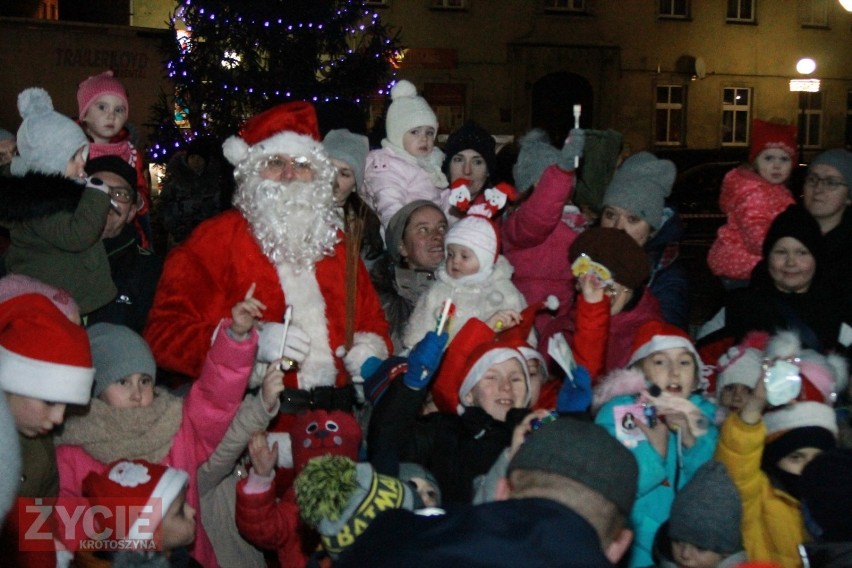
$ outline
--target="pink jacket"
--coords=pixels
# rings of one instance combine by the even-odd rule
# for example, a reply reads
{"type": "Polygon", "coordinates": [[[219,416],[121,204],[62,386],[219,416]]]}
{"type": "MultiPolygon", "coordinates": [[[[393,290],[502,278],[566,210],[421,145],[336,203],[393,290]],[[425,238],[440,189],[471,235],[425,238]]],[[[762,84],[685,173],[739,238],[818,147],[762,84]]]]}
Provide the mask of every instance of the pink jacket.
{"type": "MultiPolygon", "coordinates": [[[[223,320],[207,355],[199,378],[193,383],[184,402],[182,422],[174,437],[171,448],[162,463],[185,471],[190,475],[186,501],[198,511],[200,504],[196,478],[198,468],[208,459],[224,436],[240,405],[254,361],[258,338],[257,332],[253,331],[248,339],[242,342],[232,339],[225,331],[231,320],[223,320]]],[[[106,465],[95,459],[79,445],[61,445],[56,448],[57,463],[60,480],[59,496],[81,496],[83,480],[92,471],[102,472],[106,465]]],[[[193,557],[205,567],[217,567],[215,554],[198,515],[196,538],[191,551],[193,557]]]]}
{"type": "Polygon", "coordinates": [[[784,184],[772,184],[763,178],[748,165],[742,165],[728,172],[723,180],[720,199],[720,210],[727,215],[727,222],[718,230],[717,237],[708,253],[707,262],[713,274],[720,277],[741,280],[749,280],[753,269],[762,257],[762,247],[764,239],[775,217],[795,202],[792,195],[784,184]]]}
{"type": "MultiPolygon", "coordinates": [[[[503,254],[515,269],[512,281],[524,296],[529,306],[544,300],[552,293],[559,299],[560,305],[556,316],[568,315],[573,301],[574,285],[568,254],[568,250],[578,233],[561,220],[564,206],[570,199],[574,185],[574,174],[554,165],[546,168],[529,198],[505,218],[502,227],[502,238],[503,254]]],[[[555,315],[549,312],[540,312],[536,319],[535,328],[540,332],[555,315]]]]}
{"type": "Polygon", "coordinates": [[[388,147],[371,151],[367,156],[364,183],[358,190],[360,196],[379,217],[382,227],[386,228],[394,214],[401,208],[411,202],[422,199],[431,201],[446,213],[449,209],[448,196],[444,196],[446,184],[446,180],[443,181],[444,187],[436,186],[428,171],[418,165],[412,157],[407,159],[388,147]]]}

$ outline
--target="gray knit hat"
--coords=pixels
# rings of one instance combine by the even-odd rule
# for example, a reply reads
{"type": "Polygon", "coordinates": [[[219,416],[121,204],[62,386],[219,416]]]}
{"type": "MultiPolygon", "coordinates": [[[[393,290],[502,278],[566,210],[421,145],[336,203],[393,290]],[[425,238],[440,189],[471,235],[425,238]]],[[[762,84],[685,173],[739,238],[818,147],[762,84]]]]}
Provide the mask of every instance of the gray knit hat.
{"type": "Polygon", "coordinates": [[[661,224],[665,198],[669,196],[676,176],[676,167],[672,161],[657,159],[654,155],[647,152],[640,152],[629,157],[616,171],[605,193],[602,206],[619,207],[630,211],[647,222],[653,230],[659,229],[661,224]]]}
{"type": "Polygon", "coordinates": [[[403,239],[404,231],[409,218],[415,211],[425,206],[430,206],[444,214],[440,207],[433,202],[428,200],[417,200],[407,204],[396,212],[389,222],[385,234],[385,241],[387,250],[392,259],[394,264],[397,265],[401,262],[401,256],[399,250],[399,246],[403,239]]]}
{"type": "Polygon", "coordinates": [[[810,162],[809,169],[816,165],[822,164],[832,166],[838,170],[846,183],[852,186],[852,152],[839,148],[824,151],[818,155],[810,162]]]}
{"type": "Polygon", "coordinates": [[[323,141],[324,146],[330,159],[336,159],[347,163],[351,168],[356,179],[356,188],[361,188],[363,184],[366,160],[369,149],[369,143],[367,137],[362,135],[353,133],[345,129],[336,129],[328,132],[323,141]]]}
{"type": "Polygon", "coordinates": [[[517,160],[513,168],[513,175],[518,192],[525,191],[537,183],[546,168],[551,165],[556,164],[560,156],[560,151],[551,144],[548,134],[543,129],[532,129],[520,139],[520,149],[517,160]]]}
{"type": "Polygon", "coordinates": [[[593,423],[572,418],[560,417],[531,434],[519,449],[509,465],[509,473],[516,469],[545,471],[572,479],[595,491],[615,505],[622,514],[629,516],[636,496],[638,475],[638,466],[633,454],[614,437],[601,427],[593,423]]]}
{"type": "Polygon", "coordinates": [[[92,396],[97,397],[112,384],[132,374],[137,373],[147,375],[156,381],[156,364],[149,346],[141,336],[126,326],[107,323],[97,323],[87,329],[91,346],[93,364],[95,368],[95,377],[92,396]]]}
{"type": "Polygon", "coordinates": [[[683,541],[704,549],[723,554],[731,554],[741,551],[743,547],[741,529],[742,506],[738,491],[731,480],[723,464],[712,460],[700,467],[692,478],[677,495],[672,506],[669,524],[669,537],[674,540],[683,541]]]}
{"type": "Polygon", "coordinates": [[[55,111],[50,95],[43,89],[35,87],[26,89],[19,94],[17,101],[18,109],[23,120],[17,134],[18,156],[14,157],[11,164],[11,173],[16,176],[22,176],[30,172],[65,175],[68,163],[82,146],[88,151],[88,141],[82,129],[71,119],[55,111]]]}

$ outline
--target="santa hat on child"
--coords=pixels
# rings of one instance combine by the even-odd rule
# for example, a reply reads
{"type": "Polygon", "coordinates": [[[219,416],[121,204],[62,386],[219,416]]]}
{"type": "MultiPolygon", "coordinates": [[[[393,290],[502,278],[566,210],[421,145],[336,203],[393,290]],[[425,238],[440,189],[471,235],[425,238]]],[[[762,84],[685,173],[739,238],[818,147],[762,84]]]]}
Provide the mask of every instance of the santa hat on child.
{"type": "Polygon", "coordinates": [[[0,388],[6,392],[28,397],[60,403],[75,404],[88,404],[95,371],[93,367],[88,337],[84,329],[70,321],[46,296],[31,293],[18,296],[0,304],[0,388]]]}
{"type": "Polygon", "coordinates": [[[761,378],[763,371],[763,352],[769,337],[765,332],[749,332],[741,343],[730,348],[719,358],[716,368],[717,377],[715,391],[718,395],[726,385],[741,384],[753,390],[761,378]]]}
{"type": "Polygon", "coordinates": [[[155,533],[170,507],[183,489],[188,485],[189,475],[182,470],[141,460],[119,460],[110,464],[103,473],[90,472],[83,481],[83,494],[94,504],[113,502],[117,499],[138,501],[134,504],[145,506],[146,513],[142,513],[142,508],[137,509],[137,515],[125,534],[121,534],[121,529],[116,527],[116,515],[106,515],[99,517],[105,525],[101,530],[112,529],[107,538],[119,539],[138,540],[155,533]]]}
{"type": "Polygon", "coordinates": [[[129,105],[126,90],[122,82],[114,77],[113,71],[109,70],[100,74],[89,77],[80,83],[77,90],[78,116],[81,120],[85,117],[86,113],[91,105],[97,97],[108,94],[121,98],[129,114],[129,105]]]}
{"type": "Polygon", "coordinates": [[[317,115],[313,106],[309,102],[295,101],[275,106],[247,120],[243,125],[238,136],[232,136],[225,140],[223,147],[225,157],[235,167],[245,162],[250,157],[281,154],[293,157],[309,157],[321,156],[327,160],[327,155],[320,141],[317,115]]]}
{"type": "Polygon", "coordinates": [[[753,163],[759,154],[763,151],[769,149],[780,149],[789,155],[794,164],[797,163],[798,158],[796,136],[797,128],[793,125],[789,125],[763,121],[759,119],[755,119],[752,124],[752,130],[751,135],[752,139],[748,159],[749,163],[753,163]]]}
{"type": "Polygon", "coordinates": [[[627,364],[628,367],[652,353],[663,350],[677,348],[685,348],[695,357],[697,370],[700,374],[703,365],[700,356],[687,333],[675,326],[659,321],[649,321],[642,325],[635,334],[632,346],[632,353],[627,364]]]}
{"type": "Polygon", "coordinates": [[[766,428],[766,441],[762,458],[762,469],[777,473],[776,462],[799,448],[812,447],[826,450],[836,446],[838,431],[837,419],[833,408],[820,402],[805,401],[793,403],[765,413],[763,418],[766,428]]]}
{"type": "Polygon", "coordinates": [[[771,359],[779,358],[784,359],[798,358],[798,364],[802,380],[800,399],[833,405],[839,395],[846,387],[848,383],[848,366],[844,357],[836,354],[823,355],[811,349],[802,349],[801,340],[796,332],[784,331],[778,333],[770,340],[766,350],[767,357],[771,359]]]}
{"type": "Polygon", "coordinates": [[[479,274],[490,274],[499,254],[500,246],[499,234],[493,222],[481,216],[468,215],[451,226],[445,237],[445,252],[448,245],[456,244],[468,247],[474,252],[479,263],[479,274]]]}
{"type": "Polygon", "coordinates": [[[80,321],[79,308],[70,293],[63,289],[52,286],[34,278],[21,274],[10,274],[0,279],[0,303],[22,295],[31,293],[43,295],[52,301],[55,306],[72,322],[80,321]]]}
{"type": "Polygon", "coordinates": [[[525,405],[530,402],[529,375],[524,355],[518,350],[514,340],[500,340],[488,326],[480,320],[472,317],[456,335],[447,348],[444,359],[432,386],[433,399],[439,411],[449,413],[456,412],[460,415],[464,413],[465,408],[462,402],[490,367],[514,359],[519,361],[523,369],[527,387],[525,405]]]}

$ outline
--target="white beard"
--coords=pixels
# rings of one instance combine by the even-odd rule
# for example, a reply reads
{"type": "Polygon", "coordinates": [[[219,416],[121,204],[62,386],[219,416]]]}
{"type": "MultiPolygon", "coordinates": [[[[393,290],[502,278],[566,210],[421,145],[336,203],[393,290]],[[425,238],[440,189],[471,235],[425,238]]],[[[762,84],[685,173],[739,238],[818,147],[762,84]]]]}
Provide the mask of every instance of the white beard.
{"type": "Polygon", "coordinates": [[[293,181],[286,183],[262,179],[258,173],[252,173],[244,177],[234,196],[234,205],[248,220],[255,238],[266,256],[276,265],[287,263],[297,272],[305,269],[312,270],[315,264],[325,256],[333,255],[338,240],[337,231],[339,223],[334,212],[331,183],[323,181],[324,175],[318,180],[307,182],[293,181]]]}

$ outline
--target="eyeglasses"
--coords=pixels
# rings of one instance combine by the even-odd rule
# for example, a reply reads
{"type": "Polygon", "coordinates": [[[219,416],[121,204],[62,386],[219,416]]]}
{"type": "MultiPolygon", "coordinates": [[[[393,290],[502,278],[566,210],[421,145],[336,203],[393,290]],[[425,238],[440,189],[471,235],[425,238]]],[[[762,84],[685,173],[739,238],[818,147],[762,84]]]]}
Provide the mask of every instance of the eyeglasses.
{"type": "Polygon", "coordinates": [[[312,166],[308,158],[303,156],[297,157],[290,157],[278,155],[274,155],[269,157],[263,165],[263,169],[267,172],[274,175],[278,175],[282,173],[289,167],[296,175],[310,173],[312,170],[312,166]]]}
{"type": "Polygon", "coordinates": [[[848,184],[837,178],[826,178],[820,177],[814,174],[808,174],[804,181],[805,186],[813,188],[817,188],[822,184],[827,190],[834,191],[839,189],[842,187],[848,187],[848,184]]]}
{"type": "Polygon", "coordinates": [[[109,194],[111,198],[120,203],[130,203],[133,199],[133,194],[132,190],[125,187],[108,186],[109,190],[109,194]]]}

